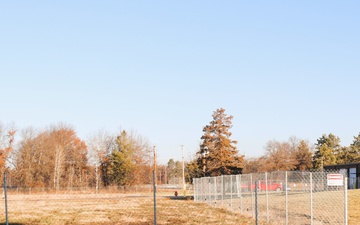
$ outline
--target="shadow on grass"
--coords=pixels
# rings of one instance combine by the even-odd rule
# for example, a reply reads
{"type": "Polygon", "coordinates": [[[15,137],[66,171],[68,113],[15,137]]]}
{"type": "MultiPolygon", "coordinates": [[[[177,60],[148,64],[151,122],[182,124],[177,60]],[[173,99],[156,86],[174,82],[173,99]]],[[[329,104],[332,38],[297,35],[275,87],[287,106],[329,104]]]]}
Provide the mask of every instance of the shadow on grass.
{"type": "MultiPolygon", "coordinates": [[[[20,223],[10,223],[12,222],[8,223],[8,225],[24,225],[26,224],[20,223]]],[[[0,223],[0,225],[6,225],[6,223],[4,222],[2,223],[0,223]]]]}
{"type": "Polygon", "coordinates": [[[195,198],[192,196],[185,196],[187,197],[183,196],[170,196],[168,197],[172,200],[192,200],[195,198]]]}

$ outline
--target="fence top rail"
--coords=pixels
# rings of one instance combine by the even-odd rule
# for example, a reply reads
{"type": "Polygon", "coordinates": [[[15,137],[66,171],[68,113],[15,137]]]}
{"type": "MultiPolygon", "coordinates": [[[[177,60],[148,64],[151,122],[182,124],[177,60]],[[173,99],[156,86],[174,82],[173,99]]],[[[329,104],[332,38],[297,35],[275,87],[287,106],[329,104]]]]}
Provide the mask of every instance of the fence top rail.
{"type": "Polygon", "coordinates": [[[246,176],[253,177],[256,179],[256,176],[263,175],[267,174],[268,177],[276,175],[284,175],[287,173],[289,174],[287,175],[298,174],[302,175],[317,174],[324,174],[335,173],[339,173],[345,176],[347,176],[347,172],[346,170],[336,169],[326,169],[328,170],[324,170],[304,171],[275,171],[271,172],[253,173],[244,174],[230,175],[224,175],[211,177],[211,176],[206,177],[192,178],[195,180],[201,179],[216,178],[222,178],[238,176],[242,177],[246,176]]]}

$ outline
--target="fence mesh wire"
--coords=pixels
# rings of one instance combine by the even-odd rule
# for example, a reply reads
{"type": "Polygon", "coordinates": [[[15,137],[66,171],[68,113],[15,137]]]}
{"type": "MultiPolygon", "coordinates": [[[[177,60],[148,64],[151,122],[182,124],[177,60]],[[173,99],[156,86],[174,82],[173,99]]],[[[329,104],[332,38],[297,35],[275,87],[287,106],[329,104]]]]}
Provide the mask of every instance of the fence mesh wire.
{"type": "Polygon", "coordinates": [[[197,178],[193,180],[194,186],[194,200],[200,202],[204,202],[215,207],[222,207],[248,216],[255,217],[257,216],[259,220],[274,224],[347,224],[347,204],[346,200],[347,190],[346,173],[337,171],[299,172],[301,171],[280,171],[269,173],[264,173],[197,178]]]}
{"type": "MultiPolygon", "coordinates": [[[[152,224],[153,210],[153,185],[113,186],[100,186],[99,188],[83,186],[67,186],[58,188],[50,187],[38,187],[40,186],[27,187],[17,186],[16,177],[7,176],[4,180],[4,175],[0,174],[0,224],[5,224],[6,218],[5,208],[7,202],[9,224],[56,224],[58,225],[69,224],[138,224],[136,221],[143,224],[152,224]],[[139,210],[145,208],[146,212],[139,210]],[[5,193],[7,197],[5,200],[5,193]]],[[[158,184],[156,189],[158,197],[167,196],[174,196],[174,192],[182,189],[183,185],[158,184]]],[[[193,194],[192,186],[187,185],[187,195],[193,194]]]]}

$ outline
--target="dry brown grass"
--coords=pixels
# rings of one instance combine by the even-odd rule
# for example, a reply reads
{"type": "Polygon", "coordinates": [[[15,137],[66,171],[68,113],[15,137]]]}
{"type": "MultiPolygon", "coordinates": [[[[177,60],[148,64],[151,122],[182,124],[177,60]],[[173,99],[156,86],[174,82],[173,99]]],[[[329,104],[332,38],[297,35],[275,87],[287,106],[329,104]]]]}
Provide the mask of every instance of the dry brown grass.
{"type": "MultiPolygon", "coordinates": [[[[129,225],[142,225],[153,224],[153,198],[149,193],[145,195],[105,194],[71,194],[53,195],[49,194],[39,195],[11,195],[8,197],[9,219],[10,224],[23,225],[37,224],[44,225],[48,224],[71,225],[69,224],[96,225],[120,224],[129,225]]],[[[173,200],[160,195],[157,199],[157,224],[161,225],[170,224],[186,224],[184,225],[197,224],[254,224],[255,222],[252,218],[243,216],[239,214],[224,209],[211,207],[203,203],[197,203],[193,201],[173,200]]],[[[358,207],[360,204],[360,190],[351,190],[348,192],[349,200],[349,225],[355,225],[360,224],[360,211],[358,207]]],[[[3,213],[0,214],[0,223],[5,222],[5,217],[3,213]]],[[[0,210],[4,209],[2,204],[0,210]]],[[[259,224],[266,224],[262,222],[259,224]]]]}
{"type": "MultiPolygon", "coordinates": [[[[288,192],[288,213],[286,216],[286,197],[284,192],[273,192],[268,194],[268,205],[267,202],[265,193],[260,193],[258,196],[258,212],[259,218],[266,221],[267,219],[274,224],[285,224],[287,215],[289,224],[296,225],[310,224],[311,220],[310,199],[310,193],[292,192],[288,192]]],[[[328,191],[326,192],[317,192],[313,193],[313,224],[342,224],[344,220],[344,191],[328,191]]],[[[230,207],[235,210],[243,208],[243,213],[247,213],[250,217],[253,213],[252,195],[244,195],[241,199],[237,198],[232,200],[232,204],[229,204],[231,200],[227,199],[221,204],[230,209],[230,207]],[[249,209],[249,211],[244,210],[245,209],[249,209]]]]}
{"type": "MultiPolygon", "coordinates": [[[[103,225],[107,224],[142,225],[153,224],[153,200],[152,196],[130,195],[117,194],[85,195],[48,195],[15,195],[9,196],[8,207],[9,205],[9,218],[10,224],[26,225],[29,224],[55,224],[64,225],[72,224],[103,225]]],[[[254,220],[219,208],[214,208],[203,203],[196,203],[190,200],[171,200],[166,197],[161,196],[157,198],[157,224],[161,225],[170,224],[220,224],[254,224],[254,220]]],[[[0,222],[6,220],[2,214],[0,222]]]]}
{"type": "Polygon", "coordinates": [[[360,208],[359,210],[360,204],[360,189],[356,189],[358,190],[349,190],[348,193],[348,212],[349,220],[348,218],[349,225],[360,225],[360,208]]]}

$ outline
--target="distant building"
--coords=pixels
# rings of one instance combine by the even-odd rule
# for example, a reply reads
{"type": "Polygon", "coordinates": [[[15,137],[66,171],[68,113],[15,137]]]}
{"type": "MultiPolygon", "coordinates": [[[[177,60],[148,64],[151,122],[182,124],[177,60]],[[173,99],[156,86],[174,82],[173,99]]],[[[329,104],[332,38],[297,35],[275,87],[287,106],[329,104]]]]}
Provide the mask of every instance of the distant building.
{"type": "Polygon", "coordinates": [[[333,169],[346,171],[347,172],[348,180],[348,189],[359,189],[360,187],[360,162],[356,163],[342,164],[332,165],[328,165],[324,166],[324,169],[327,170],[333,170],[333,169]]]}

